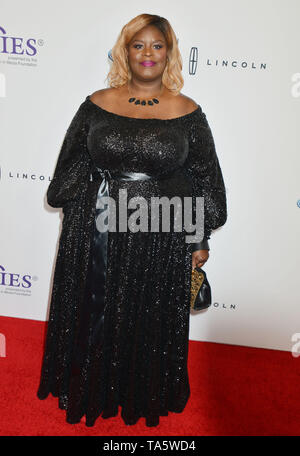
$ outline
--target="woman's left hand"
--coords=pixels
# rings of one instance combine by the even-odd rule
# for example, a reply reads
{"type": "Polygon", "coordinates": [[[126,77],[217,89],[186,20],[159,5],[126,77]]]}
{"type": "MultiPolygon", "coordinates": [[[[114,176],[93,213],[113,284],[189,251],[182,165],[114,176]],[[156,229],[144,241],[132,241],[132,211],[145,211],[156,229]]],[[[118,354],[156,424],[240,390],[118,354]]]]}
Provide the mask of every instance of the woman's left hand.
{"type": "Polygon", "coordinates": [[[209,257],[209,250],[205,249],[201,250],[198,250],[193,252],[192,255],[192,266],[193,270],[197,265],[197,267],[201,267],[205,264],[209,257]]]}

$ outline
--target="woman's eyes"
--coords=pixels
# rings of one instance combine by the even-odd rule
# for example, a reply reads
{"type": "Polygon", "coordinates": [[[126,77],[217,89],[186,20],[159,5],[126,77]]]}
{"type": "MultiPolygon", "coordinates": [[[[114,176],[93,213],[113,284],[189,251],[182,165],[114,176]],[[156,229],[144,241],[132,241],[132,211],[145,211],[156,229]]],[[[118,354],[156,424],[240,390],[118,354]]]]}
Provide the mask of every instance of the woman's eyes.
{"type": "MultiPolygon", "coordinates": [[[[140,47],[144,46],[140,44],[136,44],[132,47],[139,49],[141,48],[138,46],[142,46],[140,47]]],[[[163,45],[156,44],[158,45],[154,45],[154,47],[159,49],[163,47],[163,45]]]]}

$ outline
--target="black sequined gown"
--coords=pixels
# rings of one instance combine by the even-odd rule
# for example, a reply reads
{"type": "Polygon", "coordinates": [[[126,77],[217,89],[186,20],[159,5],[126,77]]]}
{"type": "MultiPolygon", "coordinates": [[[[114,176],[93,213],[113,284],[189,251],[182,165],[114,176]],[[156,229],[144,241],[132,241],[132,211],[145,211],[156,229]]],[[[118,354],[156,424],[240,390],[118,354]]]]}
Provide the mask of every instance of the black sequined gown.
{"type": "Polygon", "coordinates": [[[44,400],[50,393],[59,399],[59,407],[66,410],[66,422],[77,423],[85,414],[87,426],[93,426],[98,417],[107,418],[117,415],[119,406],[125,424],[135,424],[141,417],[145,417],[147,426],[159,425],[159,416],[168,415],[168,411],[179,413],[183,411],[190,395],[190,390],[187,366],[189,333],[190,285],[193,245],[186,242],[185,231],[151,232],[109,231],[106,246],[107,257],[103,257],[103,243],[95,227],[97,195],[105,177],[94,170],[145,173],[155,177],[145,180],[122,180],[109,176],[109,193],[117,202],[119,189],[127,189],[127,202],[133,197],[143,197],[149,206],[151,196],[204,196],[204,235],[207,240],[213,230],[224,224],[227,218],[225,187],[210,128],[201,107],[186,115],[171,119],[145,119],[128,117],[109,112],[93,103],[88,95],[75,115],[67,131],[52,180],[47,191],[47,201],[53,207],[62,207],[64,213],[55,270],[48,326],[38,396],[44,400]]]}

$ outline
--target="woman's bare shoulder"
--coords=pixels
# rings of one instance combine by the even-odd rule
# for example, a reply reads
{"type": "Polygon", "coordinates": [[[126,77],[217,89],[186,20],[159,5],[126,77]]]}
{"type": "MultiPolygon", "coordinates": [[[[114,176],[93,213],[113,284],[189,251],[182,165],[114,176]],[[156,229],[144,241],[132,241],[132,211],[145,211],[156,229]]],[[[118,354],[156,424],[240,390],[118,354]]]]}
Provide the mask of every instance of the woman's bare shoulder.
{"type": "Polygon", "coordinates": [[[92,93],[90,96],[91,101],[92,101],[97,104],[101,104],[102,102],[106,103],[108,101],[112,100],[116,95],[116,93],[117,89],[113,88],[103,88],[105,89],[100,89],[92,93]]]}
{"type": "Polygon", "coordinates": [[[180,102],[185,109],[193,111],[194,110],[198,107],[198,103],[191,98],[181,93],[179,94],[180,98],[180,102]]]}
{"type": "Polygon", "coordinates": [[[181,93],[174,97],[173,107],[175,113],[175,110],[178,116],[182,116],[188,114],[192,112],[198,108],[198,104],[191,98],[181,93]]]}
{"type": "Polygon", "coordinates": [[[107,110],[111,111],[118,110],[118,106],[119,106],[122,89],[123,88],[105,88],[96,91],[90,95],[90,100],[97,105],[107,110]]]}

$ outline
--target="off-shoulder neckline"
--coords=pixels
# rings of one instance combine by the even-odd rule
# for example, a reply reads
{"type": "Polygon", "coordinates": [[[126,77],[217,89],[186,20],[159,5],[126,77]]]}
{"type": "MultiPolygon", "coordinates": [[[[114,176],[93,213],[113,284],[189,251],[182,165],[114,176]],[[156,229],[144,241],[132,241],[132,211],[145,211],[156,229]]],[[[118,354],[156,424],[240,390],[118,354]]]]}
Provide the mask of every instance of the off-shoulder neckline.
{"type": "Polygon", "coordinates": [[[96,108],[105,113],[112,116],[119,118],[137,121],[154,121],[167,122],[181,120],[194,115],[199,112],[201,108],[199,104],[197,104],[197,108],[191,112],[181,116],[172,118],[165,119],[157,118],[139,118],[122,115],[109,111],[101,107],[95,103],[90,99],[90,95],[87,95],[86,100],[86,102],[88,102],[96,108]]]}

